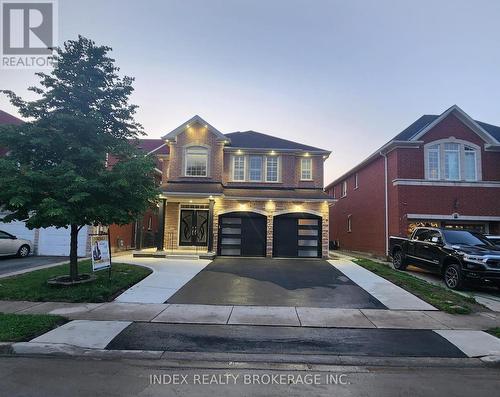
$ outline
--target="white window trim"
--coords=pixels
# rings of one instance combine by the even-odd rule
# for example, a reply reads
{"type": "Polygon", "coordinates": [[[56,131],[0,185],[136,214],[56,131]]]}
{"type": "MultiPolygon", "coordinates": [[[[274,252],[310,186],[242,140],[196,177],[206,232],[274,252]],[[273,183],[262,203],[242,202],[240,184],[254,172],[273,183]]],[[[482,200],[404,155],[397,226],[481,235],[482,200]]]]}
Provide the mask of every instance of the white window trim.
{"type": "Polygon", "coordinates": [[[482,181],[482,172],[481,147],[471,142],[451,137],[448,138],[430,142],[424,145],[424,169],[425,180],[432,181],[459,182],[459,181],[476,182],[482,181]],[[444,159],[445,154],[444,143],[450,143],[459,144],[459,179],[445,179],[445,163],[444,159]],[[476,176],[476,180],[465,179],[465,146],[472,148],[475,152],[476,176]],[[431,147],[439,144],[439,154],[438,158],[439,172],[439,179],[430,178],[429,161],[429,152],[431,147]]]}
{"type": "Polygon", "coordinates": [[[463,172],[464,180],[469,182],[472,181],[477,181],[478,179],[478,159],[477,161],[478,154],[478,150],[469,145],[464,145],[464,149],[463,153],[464,157],[464,170],[463,172]],[[466,174],[466,153],[468,153],[473,154],[475,167],[474,168],[474,178],[472,179],[467,179],[466,174]],[[466,151],[466,146],[467,146],[473,149],[473,151],[466,151]]]}
{"type": "Polygon", "coordinates": [[[197,145],[193,145],[185,146],[184,148],[183,155],[184,153],[183,159],[184,167],[184,177],[197,178],[205,178],[210,177],[210,171],[209,167],[210,163],[210,147],[204,145],[196,144],[197,145]],[[188,165],[187,158],[188,150],[194,148],[202,148],[206,150],[206,165],[205,169],[206,169],[205,175],[188,175],[187,172],[188,165]]]}
{"type": "Polygon", "coordinates": [[[340,197],[342,198],[347,197],[347,182],[346,180],[341,183],[341,188],[340,197]],[[344,188],[345,185],[345,190],[344,188]]]}
{"type": "Polygon", "coordinates": [[[442,175],[443,175],[445,180],[450,181],[457,181],[462,180],[462,169],[461,165],[462,159],[461,161],[463,147],[459,144],[455,142],[445,142],[440,148],[441,152],[443,156],[443,160],[444,171],[442,175]],[[458,178],[453,179],[449,178],[446,178],[446,154],[448,153],[457,153],[458,155],[458,178]],[[458,149],[457,150],[453,149],[445,149],[445,147],[446,143],[458,145],[458,149]]]}
{"type": "Polygon", "coordinates": [[[426,179],[433,180],[440,180],[441,178],[441,146],[438,144],[434,144],[430,146],[429,146],[425,152],[425,164],[427,175],[426,174],[426,179]],[[429,159],[429,155],[432,151],[437,153],[437,178],[432,178],[430,175],[429,159]],[[435,149],[434,146],[438,146],[435,149]]]}
{"type": "Polygon", "coordinates": [[[265,173],[265,182],[268,183],[280,183],[281,179],[281,164],[280,157],[278,156],[265,156],[265,167],[264,165],[265,173]],[[277,162],[277,179],[276,181],[268,179],[268,173],[267,166],[268,158],[276,158],[277,162]]]}
{"type": "Polygon", "coordinates": [[[231,171],[232,175],[232,180],[236,182],[245,182],[246,180],[246,164],[247,164],[246,160],[246,156],[242,155],[237,155],[237,154],[232,156],[232,167],[231,171]],[[237,158],[243,158],[243,179],[236,179],[235,176],[235,163],[237,158]]]}
{"type": "Polygon", "coordinates": [[[312,181],[313,179],[313,162],[311,157],[307,157],[305,158],[301,158],[300,161],[300,180],[303,181],[312,181]],[[310,173],[310,177],[309,178],[305,178],[303,177],[303,173],[304,171],[308,171],[310,173]],[[307,170],[304,169],[304,162],[309,162],[309,169],[307,170]]]}
{"type": "Polygon", "coordinates": [[[358,189],[359,187],[359,178],[358,173],[355,173],[354,176],[354,189],[358,189]]]}

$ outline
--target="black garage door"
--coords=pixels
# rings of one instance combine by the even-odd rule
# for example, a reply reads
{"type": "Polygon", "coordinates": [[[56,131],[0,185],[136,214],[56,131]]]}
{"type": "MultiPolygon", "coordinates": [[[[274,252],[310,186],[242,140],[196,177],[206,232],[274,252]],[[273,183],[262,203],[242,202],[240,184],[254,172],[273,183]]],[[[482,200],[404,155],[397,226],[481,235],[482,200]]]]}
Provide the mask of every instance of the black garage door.
{"type": "Polygon", "coordinates": [[[273,232],[273,255],[277,257],[321,257],[321,223],[322,219],[321,217],[305,213],[294,213],[292,214],[285,214],[274,217],[273,232]]]}
{"type": "Polygon", "coordinates": [[[219,217],[219,255],[224,256],[266,256],[266,226],[267,218],[263,215],[250,212],[231,212],[233,213],[224,214],[219,217]]]}

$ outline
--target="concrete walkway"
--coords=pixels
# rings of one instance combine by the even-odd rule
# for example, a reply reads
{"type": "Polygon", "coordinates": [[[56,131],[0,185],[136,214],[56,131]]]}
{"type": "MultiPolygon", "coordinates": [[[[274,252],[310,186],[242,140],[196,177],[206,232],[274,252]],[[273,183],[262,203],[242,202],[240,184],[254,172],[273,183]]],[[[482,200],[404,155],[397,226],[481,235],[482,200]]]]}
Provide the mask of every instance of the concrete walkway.
{"type": "Polygon", "coordinates": [[[377,299],[389,309],[394,310],[439,310],[431,305],[387,280],[375,274],[345,258],[335,260],[329,260],[328,262],[343,273],[350,279],[377,299]]]}
{"type": "Polygon", "coordinates": [[[465,315],[453,315],[438,311],[398,310],[322,308],[302,307],[241,306],[173,304],[155,304],[115,302],[100,303],[29,302],[23,301],[0,301],[0,312],[23,314],[46,314],[61,315],[73,320],[129,321],[196,324],[263,325],[276,326],[343,328],[372,328],[484,330],[500,326],[500,313],[488,312],[465,315]]]}
{"type": "Polygon", "coordinates": [[[163,303],[175,293],[205,267],[211,260],[200,260],[153,258],[135,258],[130,255],[125,255],[119,257],[119,262],[145,266],[153,270],[153,273],[123,293],[114,300],[117,302],[140,303],[163,303]]]}

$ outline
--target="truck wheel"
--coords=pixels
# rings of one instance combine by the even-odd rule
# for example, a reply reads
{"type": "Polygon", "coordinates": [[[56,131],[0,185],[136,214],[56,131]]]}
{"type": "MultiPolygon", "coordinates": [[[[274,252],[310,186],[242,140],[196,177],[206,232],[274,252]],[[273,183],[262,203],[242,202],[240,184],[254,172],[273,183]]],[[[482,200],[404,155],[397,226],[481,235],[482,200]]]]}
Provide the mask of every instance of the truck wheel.
{"type": "Polygon", "coordinates": [[[407,266],[406,264],[402,253],[401,250],[398,250],[394,252],[392,257],[393,259],[393,267],[398,270],[405,270],[407,266]]]}
{"type": "Polygon", "coordinates": [[[452,264],[447,265],[444,271],[444,281],[447,287],[451,289],[458,290],[463,288],[464,283],[462,273],[459,265],[455,263],[450,263],[452,264]]]}

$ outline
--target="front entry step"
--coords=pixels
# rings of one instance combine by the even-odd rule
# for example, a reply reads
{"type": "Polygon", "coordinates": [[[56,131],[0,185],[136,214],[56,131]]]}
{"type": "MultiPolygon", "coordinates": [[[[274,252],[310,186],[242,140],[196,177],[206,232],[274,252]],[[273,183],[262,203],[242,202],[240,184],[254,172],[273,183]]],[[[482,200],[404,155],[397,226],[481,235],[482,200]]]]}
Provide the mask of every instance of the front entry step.
{"type": "Polygon", "coordinates": [[[205,252],[196,254],[186,253],[181,252],[175,253],[163,251],[133,251],[133,257],[143,257],[160,258],[173,259],[190,260],[203,259],[207,259],[211,260],[215,258],[215,253],[211,252],[205,252]]]}

